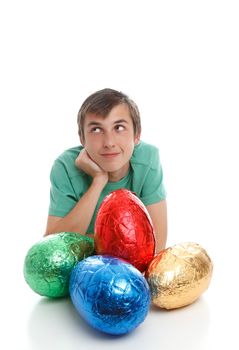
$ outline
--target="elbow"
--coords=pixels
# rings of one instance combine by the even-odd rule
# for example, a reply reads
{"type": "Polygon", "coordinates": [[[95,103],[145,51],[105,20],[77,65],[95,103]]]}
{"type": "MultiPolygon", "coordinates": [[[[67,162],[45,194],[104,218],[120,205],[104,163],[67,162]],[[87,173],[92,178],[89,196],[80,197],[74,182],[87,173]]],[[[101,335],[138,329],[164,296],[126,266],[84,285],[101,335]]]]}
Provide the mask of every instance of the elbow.
{"type": "Polygon", "coordinates": [[[57,232],[52,232],[48,230],[43,234],[43,236],[44,238],[48,236],[56,233],[57,232]]]}

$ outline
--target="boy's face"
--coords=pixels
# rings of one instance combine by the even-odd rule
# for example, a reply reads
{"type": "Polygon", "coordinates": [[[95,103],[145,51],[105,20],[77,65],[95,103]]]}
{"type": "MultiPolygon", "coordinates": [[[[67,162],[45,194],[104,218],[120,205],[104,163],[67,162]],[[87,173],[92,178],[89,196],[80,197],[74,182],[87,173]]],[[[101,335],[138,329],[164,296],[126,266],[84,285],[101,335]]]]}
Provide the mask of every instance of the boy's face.
{"type": "Polygon", "coordinates": [[[108,172],[110,176],[109,180],[113,179],[117,181],[128,173],[129,165],[129,161],[132,155],[135,146],[139,141],[140,135],[135,136],[134,133],[133,124],[127,104],[121,104],[112,108],[109,114],[105,118],[91,113],[86,114],[84,125],[84,134],[85,140],[80,139],[82,144],[90,156],[104,171],[108,172]]]}

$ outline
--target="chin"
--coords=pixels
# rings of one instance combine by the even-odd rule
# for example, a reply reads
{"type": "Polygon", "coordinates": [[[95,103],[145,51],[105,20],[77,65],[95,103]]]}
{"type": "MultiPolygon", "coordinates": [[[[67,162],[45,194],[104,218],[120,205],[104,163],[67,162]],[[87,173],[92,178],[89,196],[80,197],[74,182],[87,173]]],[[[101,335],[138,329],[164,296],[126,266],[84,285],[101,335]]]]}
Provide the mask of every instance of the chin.
{"type": "Polygon", "coordinates": [[[119,167],[111,166],[101,166],[102,169],[106,172],[110,173],[115,172],[121,169],[119,167]]]}

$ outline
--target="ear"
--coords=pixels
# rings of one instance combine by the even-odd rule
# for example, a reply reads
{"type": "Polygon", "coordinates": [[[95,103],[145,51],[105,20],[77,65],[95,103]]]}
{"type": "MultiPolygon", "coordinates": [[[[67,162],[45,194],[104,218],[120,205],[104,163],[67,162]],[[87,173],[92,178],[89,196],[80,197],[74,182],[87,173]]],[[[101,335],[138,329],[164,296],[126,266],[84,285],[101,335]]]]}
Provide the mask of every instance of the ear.
{"type": "Polygon", "coordinates": [[[84,141],[81,135],[80,137],[80,141],[83,147],[84,147],[84,141]]]}
{"type": "Polygon", "coordinates": [[[135,136],[134,141],[135,147],[140,141],[140,134],[139,134],[135,136]]]}

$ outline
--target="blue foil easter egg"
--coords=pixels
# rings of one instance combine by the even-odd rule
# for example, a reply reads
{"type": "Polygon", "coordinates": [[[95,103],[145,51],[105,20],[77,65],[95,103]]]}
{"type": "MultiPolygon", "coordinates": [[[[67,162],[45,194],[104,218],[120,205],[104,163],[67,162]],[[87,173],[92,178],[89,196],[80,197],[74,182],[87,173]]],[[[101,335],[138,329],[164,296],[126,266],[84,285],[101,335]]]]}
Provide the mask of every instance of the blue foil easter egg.
{"type": "Polygon", "coordinates": [[[150,304],[150,291],[146,280],[138,270],[130,264],[121,259],[110,256],[97,255],[89,257],[79,262],[71,273],[70,282],[70,294],[73,304],[83,319],[94,328],[105,333],[116,335],[125,334],[133,330],[143,322],[147,315],[150,304]]]}

